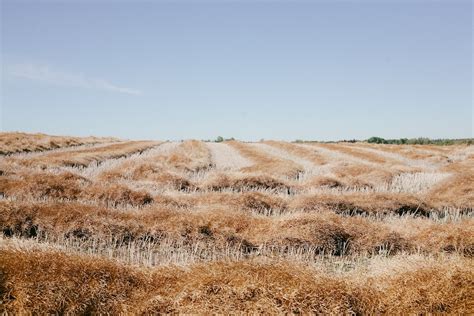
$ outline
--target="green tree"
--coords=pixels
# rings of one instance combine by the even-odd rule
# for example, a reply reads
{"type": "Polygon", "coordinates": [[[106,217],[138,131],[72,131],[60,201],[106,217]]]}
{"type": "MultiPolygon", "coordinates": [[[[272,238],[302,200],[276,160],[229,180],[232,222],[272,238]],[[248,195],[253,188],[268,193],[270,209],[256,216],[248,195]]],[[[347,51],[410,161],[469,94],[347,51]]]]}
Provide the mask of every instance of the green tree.
{"type": "Polygon", "coordinates": [[[367,140],[368,144],[369,143],[386,144],[387,142],[384,138],[378,137],[372,137],[367,140]]]}

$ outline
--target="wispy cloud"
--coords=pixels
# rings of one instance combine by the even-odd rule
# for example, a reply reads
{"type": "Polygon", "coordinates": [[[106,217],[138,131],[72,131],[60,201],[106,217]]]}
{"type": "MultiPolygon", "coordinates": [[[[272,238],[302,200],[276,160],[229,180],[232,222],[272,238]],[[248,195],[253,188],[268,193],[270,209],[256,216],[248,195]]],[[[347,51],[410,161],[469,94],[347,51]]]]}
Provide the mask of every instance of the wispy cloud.
{"type": "Polygon", "coordinates": [[[75,87],[94,89],[135,95],[141,95],[142,91],[135,89],[125,87],[121,87],[111,83],[105,79],[88,77],[82,74],[77,74],[69,73],[53,69],[49,66],[26,63],[19,64],[12,64],[5,67],[8,74],[15,77],[47,83],[57,85],[75,87]]]}

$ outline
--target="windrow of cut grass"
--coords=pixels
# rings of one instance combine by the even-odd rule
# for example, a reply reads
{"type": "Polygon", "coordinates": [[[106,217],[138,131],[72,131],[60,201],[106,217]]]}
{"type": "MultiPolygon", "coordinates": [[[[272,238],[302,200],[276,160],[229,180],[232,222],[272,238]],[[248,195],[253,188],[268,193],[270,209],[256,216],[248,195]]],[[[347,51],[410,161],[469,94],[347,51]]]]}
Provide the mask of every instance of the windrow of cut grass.
{"type": "Polygon", "coordinates": [[[300,146],[296,144],[289,143],[280,141],[265,141],[264,143],[269,145],[286,151],[294,155],[299,156],[312,162],[316,165],[324,165],[328,162],[326,157],[317,152],[305,147],[300,146]]]}
{"type": "Polygon", "coordinates": [[[54,249],[43,249],[22,244],[4,243],[0,245],[0,291],[1,299],[0,312],[11,314],[60,314],[104,314],[213,313],[221,314],[252,313],[288,314],[293,313],[352,314],[424,314],[439,313],[470,314],[473,310],[474,270],[473,261],[456,256],[432,258],[407,256],[369,260],[365,268],[336,273],[317,267],[310,267],[291,261],[221,261],[204,264],[195,264],[182,269],[175,266],[150,269],[127,266],[101,257],[62,253],[54,249]]]}
{"type": "Polygon", "coordinates": [[[393,213],[401,215],[406,213],[424,215],[428,214],[432,209],[428,202],[412,194],[394,193],[371,193],[322,194],[300,195],[291,202],[290,207],[294,209],[308,210],[329,209],[339,213],[371,214],[382,213],[393,213]]]}
{"type": "MultiPolygon", "coordinates": [[[[353,156],[371,163],[380,164],[386,164],[389,160],[388,158],[373,153],[365,152],[357,148],[357,145],[345,145],[333,143],[312,143],[311,145],[316,147],[320,147],[339,152],[345,154],[353,156]]],[[[391,161],[392,163],[395,161],[391,161]]]]}
{"type": "Polygon", "coordinates": [[[212,166],[211,155],[210,151],[204,143],[200,141],[194,140],[182,142],[166,159],[166,164],[171,166],[177,169],[192,172],[198,172],[202,170],[207,170],[212,166]]]}
{"type": "Polygon", "coordinates": [[[67,166],[76,167],[86,167],[92,163],[100,163],[108,159],[114,159],[127,156],[135,153],[144,151],[159,144],[159,142],[151,141],[127,141],[98,147],[74,150],[70,151],[46,153],[42,155],[30,157],[25,157],[7,158],[7,162],[14,163],[18,163],[21,165],[31,167],[40,167],[44,169],[51,167],[67,166]]]}
{"type": "Polygon", "coordinates": [[[316,186],[327,186],[333,188],[338,187],[344,189],[371,189],[376,190],[382,187],[386,187],[393,179],[402,174],[417,173],[423,170],[411,166],[403,165],[400,161],[363,151],[353,146],[334,144],[313,143],[310,145],[294,145],[310,152],[314,152],[326,157],[328,162],[324,167],[325,172],[309,177],[306,181],[302,183],[302,187],[309,188],[316,186]]]}
{"type": "Polygon", "coordinates": [[[247,159],[241,156],[238,151],[229,145],[225,143],[214,143],[208,142],[206,144],[211,154],[213,169],[220,171],[236,171],[249,166],[253,164],[247,159]]]}
{"type": "Polygon", "coordinates": [[[98,179],[109,181],[114,181],[118,179],[123,179],[131,181],[152,181],[157,184],[179,190],[188,190],[193,188],[193,183],[188,179],[189,173],[197,173],[205,171],[212,167],[211,156],[210,152],[203,142],[193,140],[183,142],[169,150],[161,151],[154,155],[131,161],[126,161],[112,169],[103,172],[98,179]]]}
{"type": "Polygon", "coordinates": [[[194,183],[178,174],[175,178],[164,170],[159,170],[151,179],[161,185],[174,186],[175,191],[167,191],[167,193],[155,193],[128,185],[124,182],[104,181],[88,178],[69,172],[56,173],[46,172],[19,173],[12,175],[4,175],[0,180],[0,194],[7,198],[12,198],[19,201],[44,199],[51,200],[79,201],[110,206],[141,206],[149,204],[162,205],[175,205],[180,208],[184,207],[192,211],[195,206],[210,207],[216,206],[233,210],[247,210],[257,213],[270,215],[303,211],[317,211],[322,209],[344,214],[380,215],[391,214],[412,214],[420,216],[428,216],[434,212],[442,212],[447,208],[454,208],[464,212],[472,211],[474,207],[474,193],[471,185],[474,178],[471,174],[457,175],[447,179],[432,190],[422,194],[382,192],[349,192],[322,190],[309,193],[287,194],[292,192],[297,193],[299,187],[292,187],[288,183],[268,177],[246,175],[242,177],[219,174],[200,184],[194,183]]]}
{"type": "Polygon", "coordinates": [[[349,144],[310,145],[268,141],[256,143],[235,142],[207,143],[196,141],[172,142],[147,142],[143,141],[62,148],[49,151],[0,156],[0,314],[154,314],[158,313],[213,314],[297,313],[344,314],[471,314],[474,310],[473,290],[474,222],[474,152],[469,146],[455,146],[442,149],[403,145],[391,150],[389,145],[349,144]]]}
{"type": "Polygon", "coordinates": [[[37,152],[66,147],[78,146],[81,145],[106,143],[119,141],[115,138],[85,137],[54,136],[43,134],[32,134],[17,132],[2,132],[0,135],[0,155],[10,154],[24,152],[37,152]]]}
{"type": "Polygon", "coordinates": [[[18,177],[18,175],[11,177],[5,177],[0,180],[0,192],[4,197],[11,198],[18,200],[31,200],[46,199],[57,200],[95,202],[109,206],[134,206],[139,207],[153,202],[153,197],[148,192],[133,190],[121,184],[103,184],[92,181],[86,178],[73,173],[67,172],[57,174],[53,174],[45,172],[40,173],[36,172],[18,177]]]}
{"type": "Polygon", "coordinates": [[[265,217],[246,212],[224,210],[219,208],[197,208],[192,212],[164,206],[156,207],[151,206],[140,210],[120,210],[69,202],[34,202],[0,201],[0,228],[5,235],[12,236],[35,237],[45,235],[56,237],[105,238],[126,241],[151,239],[157,242],[165,239],[188,245],[199,243],[217,251],[222,251],[230,247],[238,247],[242,253],[250,253],[264,247],[310,249],[316,253],[326,253],[338,255],[357,254],[376,254],[382,251],[394,254],[402,251],[409,252],[424,252],[428,253],[455,252],[470,256],[474,255],[474,222],[469,218],[461,218],[456,221],[435,222],[427,218],[419,228],[413,227],[413,232],[402,232],[381,221],[374,221],[370,218],[341,216],[329,211],[323,211],[308,213],[295,213],[277,217],[265,217]],[[444,231],[436,243],[432,242],[434,234],[444,231]]]}
{"type": "Polygon", "coordinates": [[[399,168],[403,166],[407,172],[417,172],[422,171],[420,168],[403,165],[404,161],[397,159],[392,156],[388,156],[384,155],[382,151],[369,151],[365,150],[364,144],[319,144],[319,146],[323,146],[326,148],[364,160],[372,164],[378,164],[384,167],[393,166],[399,167],[399,168]]]}
{"type": "Polygon", "coordinates": [[[296,163],[290,160],[268,155],[262,151],[248,144],[235,141],[228,141],[227,144],[238,150],[241,155],[255,163],[251,166],[242,168],[241,171],[248,173],[263,173],[291,178],[297,178],[304,170],[304,168],[296,163]]]}
{"type": "Polygon", "coordinates": [[[207,178],[199,187],[205,191],[224,191],[229,190],[235,192],[242,192],[258,190],[269,192],[277,193],[281,192],[289,195],[295,188],[290,182],[273,176],[259,173],[255,174],[239,173],[216,173],[207,178]]]}
{"type": "Polygon", "coordinates": [[[454,175],[437,184],[434,188],[432,188],[428,194],[428,197],[432,205],[438,208],[447,207],[454,207],[466,209],[474,209],[474,172],[468,172],[467,172],[454,174],[454,175]]]}
{"type": "Polygon", "coordinates": [[[388,183],[396,176],[408,170],[402,170],[391,167],[384,168],[380,167],[374,167],[362,164],[358,164],[354,163],[354,164],[343,165],[333,168],[333,172],[337,179],[344,183],[346,187],[365,188],[373,188],[388,183]]]}
{"type": "MultiPolygon", "coordinates": [[[[385,144],[381,145],[367,144],[361,144],[358,146],[376,149],[385,152],[398,154],[402,156],[410,159],[419,160],[425,161],[432,164],[440,164],[449,163],[448,152],[439,152],[437,149],[433,150],[434,147],[440,147],[438,146],[433,146],[425,145],[421,146],[411,145],[391,145],[385,144]]],[[[448,147],[453,150],[463,147],[458,145],[454,145],[448,147]]]]}
{"type": "Polygon", "coordinates": [[[295,209],[311,210],[323,208],[327,208],[339,213],[372,214],[381,214],[388,213],[403,214],[407,213],[425,216],[434,211],[441,211],[447,208],[452,208],[467,212],[474,210],[474,204],[472,184],[472,175],[465,175],[465,176],[447,180],[433,189],[421,194],[406,193],[400,192],[396,193],[386,192],[369,192],[327,193],[303,194],[299,195],[293,199],[289,205],[290,208],[295,209]],[[444,186],[441,184],[448,184],[451,186],[444,186]]]}

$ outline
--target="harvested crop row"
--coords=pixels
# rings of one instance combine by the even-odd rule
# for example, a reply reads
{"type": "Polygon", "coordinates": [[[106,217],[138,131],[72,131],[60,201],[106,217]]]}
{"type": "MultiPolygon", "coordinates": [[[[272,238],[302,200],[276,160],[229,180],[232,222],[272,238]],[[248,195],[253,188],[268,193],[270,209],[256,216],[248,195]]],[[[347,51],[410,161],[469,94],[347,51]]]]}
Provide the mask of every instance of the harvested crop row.
{"type": "Polygon", "coordinates": [[[167,157],[166,163],[171,166],[177,169],[192,172],[196,172],[210,168],[212,164],[210,151],[204,143],[200,141],[194,140],[189,140],[191,141],[186,141],[181,144],[173,151],[169,157],[167,157]]]}
{"type": "Polygon", "coordinates": [[[296,178],[300,173],[304,171],[304,168],[293,161],[269,155],[248,144],[234,141],[230,141],[225,143],[238,150],[240,154],[254,162],[254,165],[240,169],[244,172],[257,173],[269,173],[291,178],[296,178]]]}
{"type": "Polygon", "coordinates": [[[337,144],[331,144],[313,143],[310,145],[304,145],[306,150],[311,150],[310,148],[316,148],[323,151],[324,155],[328,156],[328,160],[332,160],[330,164],[331,168],[327,174],[318,175],[309,180],[306,186],[310,187],[314,185],[326,184],[331,187],[338,187],[358,189],[372,189],[376,190],[390,184],[392,180],[402,174],[419,173],[422,169],[404,165],[400,161],[358,149],[354,146],[349,146],[337,144]]]}
{"type": "Polygon", "coordinates": [[[76,146],[90,144],[97,144],[117,141],[116,138],[83,137],[54,136],[43,134],[31,134],[15,132],[10,133],[0,133],[0,154],[2,155],[23,152],[29,152],[44,151],[59,148],[76,146]]]}
{"type": "MultiPolygon", "coordinates": [[[[147,178],[161,185],[174,186],[177,191],[166,191],[167,203],[192,209],[196,205],[211,207],[219,205],[225,208],[250,211],[269,215],[303,210],[308,211],[327,209],[340,213],[359,214],[414,214],[427,216],[433,211],[441,211],[446,208],[454,208],[464,211],[474,210],[474,190],[471,185],[474,180],[473,174],[469,173],[452,176],[441,182],[430,191],[421,194],[382,192],[349,192],[321,190],[311,193],[287,194],[291,190],[297,193],[298,189],[278,180],[262,176],[240,176],[217,175],[198,185],[176,175],[174,179],[171,173],[158,169],[156,175],[147,174],[147,178]],[[183,195],[182,191],[189,192],[183,195]],[[193,194],[188,193],[193,190],[193,194]]],[[[0,193],[5,197],[18,200],[45,199],[95,202],[99,204],[127,206],[139,206],[151,203],[159,204],[163,197],[162,193],[152,194],[150,190],[134,189],[134,186],[112,181],[108,182],[93,181],[87,178],[68,172],[56,174],[48,172],[37,172],[29,174],[4,175],[0,180],[0,193]]],[[[143,175],[143,168],[134,171],[133,176],[143,175]]]]}
{"type": "Polygon", "coordinates": [[[258,190],[260,191],[225,191],[221,192],[209,191],[197,191],[191,194],[182,194],[178,192],[168,192],[167,194],[155,196],[155,204],[159,204],[161,200],[166,201],[166,205],[174,205],[178,208],[192,210],[197,207],[204,208],[220,207],[226,209],[251,212],[257,214],[275,216],[298,212],[317,212],[323,210],[328,210],[339,214],[348,215],[376,216],[380,218],[386,216],[399,215],[409,215],[427,217],[442,215],[447,213],[468,214],[474,210],[474,205],[472,201],[472,194],[464,199],[443,200],[435,194],[421,196],[405,193],[389,193],[355,192],[342,193],[338,192],[291,195],[273,193],[272,191],[258,190]]]}
{"type": "Polygon", "coordinates": [[[317,253],[330,253],[338,255],[355,254],[376,254],[383,250],[393,254],[401,251],[412,252],[422,251],[431,253],[448,252],[457,252],[471,257],[474,253],[474,222],[468,218],[462,218],[457,221],[437,222],[426,219],[423,225],[408,232],[396,231],[389,225],[366,218],[339,216],[329,211],[323,211],[311,213],[296,213],[278,217],[260,217],[244,212],[215,209],[198,209],[192,212],[163,207],[150,207],[140,210],[121,211],[76,203],[0,201],[0,229],[8,236],[15,235],[29,237],[36,237],[42,234],[59,237],[102,238],[113,238],[117,240],[133,241],[151,238],[156,241],[165,239],[189,245],[199,243],[219,251],[238,246],[243,253],[248,253],[264,247],[311,249],[317,253]],[[433,244],[433,238],[442,231],[441,237],[433,244]]]}
{"type": "Polygon", "coordinates": [[[8,198],[15,198],[16,200],[45,199],[76,201],[85,201],[89,203],[95,201],[101,205],[114,206],[142,206],[151,203],[153,200],[152,196],[146,192],[133,190],[121,184],[103,184],[95,183],[88,179],[72,173],[67,172],[55,175],[50,173],[34,173],[17,177],[5,177],[0,180],[0,194],[8,198]]]}
{"type": "Polygon", "coordinates": [[[431,158],[415,160],[402,155],[381,150],[382,145],[342,144],[323,146],[277,142],[245,143],[237,142],[209,143],[186,141],[161,143],[143,142],[120,142],[112,146],[70,148],[0,158],[0,313],[20,314],[41,313],[85,314],[228,313],[263,313],[382,314],[449,313],[468,314],[473,312],[474,200],[474,151],[468,147],[437,150],[413,146],[413,151],[450,159],[445,162],[431,158]],[[133,146],[149,148],[127,154],[133,146]]]}
{"type": "Polygon", "coordinates": [[[229,145],[225,143],[205,143],[211,154],[212,159],[212,163],[215,169],[221,171],[226,171],[228,170],[232,171],[236,171],[242,168],[248,167],[253,164],[247,159],[241,156],[238,151],[229,145]]]}
{"type": "Polygon", "coordinates": [[[312,146],[325,148],[353,156],[367,161],[373,163],[380,164],[384,164],[387,162],[387,158],[374,154],[365,152],[360,150],[358,150],[356,146],[343,145],[339,144],[325,143],[311,143],[312,146]]]}
{"type": "Polygon", "coordinates": [[[308,194],[302,194],[294,199],[294,204],[290,207],[298,209],[314,209],[325,205],[332,209],[342,211],[359,211],[362,213],[386,212],[406,213],[404,212],[423,214],[431,210],[441,210],[445,208],[455,208],[468,211],[474,209],[474,189],[472,185],[474,182],[474,173],[470,172],[466,170],[465,174],[455,174],[444,179],[424,192],[418,192],[414,194],[399,192],[400,193],[382,192],[359,192],[340,194],[328,194],[324,193],[308,194]]]}
{"type": "Polygon", "coordinates": [[[424,146],[402,145],[392,145],[384,144],[380,145],[366,144],[360,144],[360,146],[365,147],[373,148],[382,151],[399,154],[407,158],[418,160],[424,160],[430,163],[447,163],[448,159],[447,155],[441,152],[435,151],[426,150],[424,146]]]}
{"type": "Polygon", "coordinates": [[[40,166],[44,168],[62,166],[85,167],[94,162],[99,163],[107,159],[114,159],[127,156],[131,154],[143,151],[159,144],[159,142],[151,141],[128,141],[99,147],[63,152],[58,152],[46,153],[40,156],[19,158],[9,158],[7,162],[17,162],[25,166],[40,166]]]}
{"type": "Polygon", "coordinates": [[[346,152],[337,150],[333,148],[328,148],[328,146],[334,144],[326,144],[313,143],[309,144],[301,144],[299,146],[308,150],[316,152],[327,159],[329,168],[326,176],[335,176],[342,180],[345,176],[350,183],[351,178],[362,175],[366,173],[375,172],[379,173],[383,172],[387,174],[388,176],[401,171],[407,172],[411,170],[409,168],[403,167],[398,171],[399,165],[392,165],[389,167],[395,167],[395,170],[383,166],[379,163],[375,163],[363,158],[352,155],[346,152]]]}
{"type": "Polygon", "coordinates": [[[220,262],[193,265],[186,268],[170,267],[147,269],[127,266],[97,257],[68,254],[52,249],[29,248],[25,245],[2,244],[0,248],[1,300],[0,312],[11,314],[35,313],[64,314],[123,314],[193,313],[197,312],[225,314],[240,313],[264,313],[383,314],[411,314],[438,313],[469,314],[473,312],[474,268],[472,261],[457,257],[432,259],[413,256],[369,261],[369,271],[377,271],[373,273],[362,270],[356,270],[338,275],[321,269],[306,267],[293,262],[220,262]]]}
{"type": "Polygon", "coordinates": [[[457,173],[441,182],[428,193],[428,199],[430,200],[431,204],[439,208],[442,207],[455,207],[469,209],[474,209],[474,172],[466,169],[464,173],[457,173]]]}
{"type": "Polygon", "coordinates": [[[136,160],[123,162],[114,168],[106,171],[99,175],[99,179],[111,182],[122,180],[136,184],[144,182],[146,186],[153,188],[161,187],[161,189],[177,190],[181,191],[188,190],[194,190],[196,187],[189,178],[189,173],[198,173],[202,171],[207,171],[212,165],[210,150],[201,141],[187,141],[178,145],[168,148],[169,150],[159,151],[160,147],[164,147],[172,143],[165,143],[156,149],[158,154],[151,153],[145,157],[136,160]]]}
{"type": "MultiPolygon", "coordinates": [[[[290,192],[290,186],[285,179],[277,179],[261,172],[255,173],[249,173],[250,169],[254,170],[254,166],[241,168],[247,172],[225,172],[225,170],[216,170],[212,168],[212,159],[210,151],[204,143],[195,141],[189,141],[181,144],[165,155],[161,155],[137,162],[126,162],[116,168],[103,173],[100,178],[107,181],[116,181],[120,179],[130,181],[157,191],[172,190],[186,191],[207,190],[213,191],[228,190],[238,191],[259,190],[281,191],[290,192]],[[197,175],[197,179],[192,179],[193,173],[197,175]],[[203,177],[199,171],[205,171],[203,177]]],[[[274,167],[285,162],[266,157],[263,153],[259,153],[266,160],[265,167],[274,167]]],[[[219,144],[223,146],[233,148],[226,144],[219,144]]],[[[296,169],[292,169],[293,174],[296,169]]]]}
{"type": "Polygon", "coordinates": [[[312,162],[316,165],[323,165],[327,163],[327,158],[317,152],[307,148],[298,145],[280,141],[266,141],[264,143],[286,151],[294,155],[299,156],[312,162]]]}
{"type": "Polygon", "coordinates": [[[427,151],[430,151],[442,153],[447,153],[458,150],[459,148],[464,146],[462,143],[461,144],[445,145],[424,145],[418,144],[412,145],[414,149],[415,148],[427,151]]]}

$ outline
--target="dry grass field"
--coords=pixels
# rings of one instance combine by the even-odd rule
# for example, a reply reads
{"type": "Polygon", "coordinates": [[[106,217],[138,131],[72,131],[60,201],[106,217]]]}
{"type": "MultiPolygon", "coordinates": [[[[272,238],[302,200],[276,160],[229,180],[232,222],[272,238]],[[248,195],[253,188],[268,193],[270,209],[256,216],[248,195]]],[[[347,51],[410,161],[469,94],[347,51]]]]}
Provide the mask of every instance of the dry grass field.
{"type": "Polygon", "coordinates": [[[82,137],[53,136],[42,134],[30,134],[15,132],[8,133],[2,133],[0,137],[0,154],[5,155],[20,152],[27,152],[42,151],[65,147],[96,144],[101,143],[113,142],[118,141],[118,139],[112,138],[82,137]]]}
{"type": "Polygon", "coordinates": [[[113,139],[61,137],[2,132],[0,141],[0,314],[146,314],[169,313],[206,314],[252,313],[275,314],[317,313],[328,314],[474,314],[474,147],[466,145],[437,146],[431,145],[377,145],[365,143],[295,143],[275,141],[252,143],[233,141],[214,143],[193,140],[180,142],[122,141],[113,139]]]}

